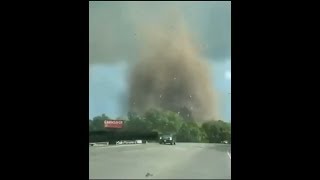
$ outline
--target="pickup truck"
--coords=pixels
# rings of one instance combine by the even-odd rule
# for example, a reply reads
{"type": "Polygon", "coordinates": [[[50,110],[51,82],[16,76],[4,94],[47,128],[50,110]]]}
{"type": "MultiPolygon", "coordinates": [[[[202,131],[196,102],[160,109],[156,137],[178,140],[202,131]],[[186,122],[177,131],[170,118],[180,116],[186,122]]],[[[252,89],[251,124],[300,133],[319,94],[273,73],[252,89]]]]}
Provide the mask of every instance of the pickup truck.
{"type": "Polygon", "coordinates": [[[159,144],[165,144],[170,143],[168,144],[175,145],[176,143],[176,136],[171,134],[164,134],[166,135],[161,135],[159,138],[159,144]]]}

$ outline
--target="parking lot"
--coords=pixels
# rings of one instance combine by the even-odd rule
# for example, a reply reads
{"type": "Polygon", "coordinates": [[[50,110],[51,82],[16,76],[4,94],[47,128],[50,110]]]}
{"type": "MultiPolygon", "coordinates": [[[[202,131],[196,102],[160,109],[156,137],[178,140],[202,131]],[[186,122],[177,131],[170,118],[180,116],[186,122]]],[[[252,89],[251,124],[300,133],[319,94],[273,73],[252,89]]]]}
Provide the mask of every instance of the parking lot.
{"type": "Polygon", "coordinates": [[[190,143],[178,143],[175,145],[161,145],[157,143],[150,143],[146,144],[122,145],[106,146],[102,147],[97,146],[89,147],[89,179],[124,179],[128,178],[133,179],[199,179],[231,179],[231,154],[230,145],[220,144],[190,143]]]}

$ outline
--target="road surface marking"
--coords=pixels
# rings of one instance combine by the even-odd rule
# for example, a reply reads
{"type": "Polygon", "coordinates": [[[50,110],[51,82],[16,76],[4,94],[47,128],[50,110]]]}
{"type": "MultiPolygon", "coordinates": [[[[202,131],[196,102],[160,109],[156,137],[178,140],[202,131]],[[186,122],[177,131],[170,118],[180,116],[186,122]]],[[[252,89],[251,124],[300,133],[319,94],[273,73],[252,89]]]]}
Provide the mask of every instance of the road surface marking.
{"type": "Polygon", "coordinates": [[[231,156],[229,152],[227,152],[228,155],[231,160],[231,156]]]}
{"type": "Polygon", "coordinates": [[[133,144],[129,145],[113,145],[99,146],[94,146],[90,148],[97,150],[98,149],[104,149],[113,148],[122,147],[135,146],[142,145],[140,144],[133,144]]]}
{"type": "Polygon", "coordinates": [[[132,146],[142,145],[140,144],[130,144],[126,145],[122,145],[108,146],[108,148],[114,147],[112,148],[119,147],[132,146]]]}

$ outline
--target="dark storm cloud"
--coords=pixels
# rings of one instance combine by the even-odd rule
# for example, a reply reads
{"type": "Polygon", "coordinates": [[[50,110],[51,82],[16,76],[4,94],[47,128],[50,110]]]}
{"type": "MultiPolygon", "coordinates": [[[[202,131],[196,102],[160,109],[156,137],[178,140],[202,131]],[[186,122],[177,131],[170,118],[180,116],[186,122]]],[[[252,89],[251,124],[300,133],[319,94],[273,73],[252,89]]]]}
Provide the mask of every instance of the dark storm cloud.
{"type": "MultiPolygon", "coordinates": [[[[108,63],[116,61],[127,61],[131,62],[137,60],[138,56],[137,51],[141,43],[141,34],[139,29],[148,24],[156,23],[163,20],[163,18],[166,14],[168,9],[175,9],[181,13],[187,25],[194,34],[201,42],[202,54],[214,60],[222,60],[230,58],[231,44],[231,2],[89,2],[89,60],[90,64],[108,63]]],[[[173,23],[172,30],[176,27],[173,23]]]]}

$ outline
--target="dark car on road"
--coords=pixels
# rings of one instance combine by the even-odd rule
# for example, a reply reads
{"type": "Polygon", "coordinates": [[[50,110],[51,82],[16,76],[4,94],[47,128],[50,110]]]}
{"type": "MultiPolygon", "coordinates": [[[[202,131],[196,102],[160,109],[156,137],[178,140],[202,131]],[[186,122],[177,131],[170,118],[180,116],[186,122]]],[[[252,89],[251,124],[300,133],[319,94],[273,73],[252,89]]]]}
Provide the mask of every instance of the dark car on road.
{"type": "Polygon", "coordinates": [[[176,136],[172,134],[167,134],[163,135],[160,135],[159,139],[159,143],[162,144],[168,144],[166,143],[173,145],[177,144],[176,143],[176,136]]]}

